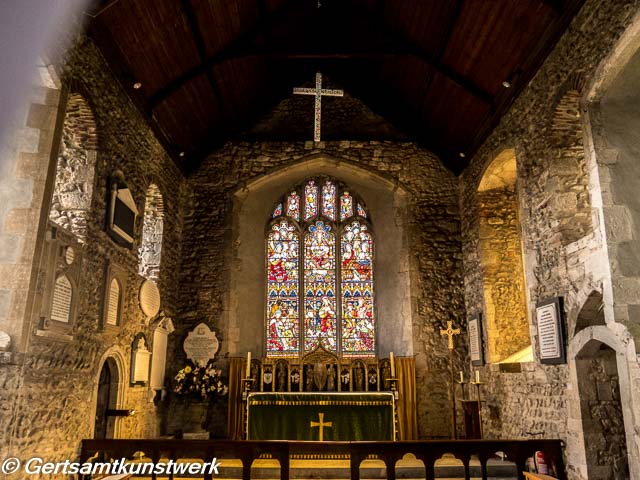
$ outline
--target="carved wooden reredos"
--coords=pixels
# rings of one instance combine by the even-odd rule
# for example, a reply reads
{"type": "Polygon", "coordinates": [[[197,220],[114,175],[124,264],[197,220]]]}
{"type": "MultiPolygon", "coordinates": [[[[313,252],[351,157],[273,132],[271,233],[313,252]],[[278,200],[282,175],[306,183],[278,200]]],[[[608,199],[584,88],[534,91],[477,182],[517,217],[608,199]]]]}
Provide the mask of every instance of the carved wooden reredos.
{"type": "Polygon", "coordinates": [[[387,380],[391,377],[390,359],[379,359],[375,357],[353,358],[339,357],[327,350],[322,345],[318,345],[314,350],[300,358],[278,358],[271,357],[260,359],[254,359],[251,364],[251,375],[254,391],[274,392],[353,391],[382,391],[391,390],[387,380]]]}

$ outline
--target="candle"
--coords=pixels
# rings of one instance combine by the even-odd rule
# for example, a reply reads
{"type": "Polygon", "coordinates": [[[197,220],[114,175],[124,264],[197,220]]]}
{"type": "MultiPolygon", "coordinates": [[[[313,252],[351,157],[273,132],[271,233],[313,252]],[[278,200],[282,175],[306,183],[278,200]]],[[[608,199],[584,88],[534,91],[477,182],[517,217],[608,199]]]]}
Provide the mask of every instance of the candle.
{"type": "Polygon", "coordinates": [[[464,383],[464,380],[463,371],[460,371],[459,374],[460,375],[460,379],[459,381],[460,383],[464,383]]]}
{"type": "Polygon", "coordinates": [[[391,376],[393,378],[395,378],[395,368],[394,353],[392,352],[390,352],[390,358],[391,376]]]}
{"type": "Polygon", "coordinates": [[[245,378],[250,378],[251,357],[251,352],[250,351],[247,353],[246,372],[245,378]]]}
{"type": "Polygon", "coordinates": [[[480,375],[479,370],[475,370],[475,383],[480,383],[480,375]]]}

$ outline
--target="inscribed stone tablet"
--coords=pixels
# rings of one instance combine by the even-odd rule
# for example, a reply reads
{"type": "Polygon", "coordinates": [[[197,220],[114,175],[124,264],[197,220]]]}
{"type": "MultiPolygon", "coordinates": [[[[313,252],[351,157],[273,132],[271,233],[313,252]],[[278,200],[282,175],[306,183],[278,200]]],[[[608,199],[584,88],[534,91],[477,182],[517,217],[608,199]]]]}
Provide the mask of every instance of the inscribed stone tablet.
{"type": "Polygon", "coordinates": [[[63,275],[56,280],[53,295],[51,314],[51,320],[67,323],[69,322],[70,316],[72,297],[73,292],[71,283],[67,277],[63,275]]]}
{"type": "Polygon", "coordinates": [[[144,314],[148,317],[154,317],[159,313],[161,302],[160,293],[156,283],[151,280],[145,280],[142,285],[139,292],[139,298],[140,306],[144,314]]]}
{"type": "Polygon", "coordinates": [[[480,361],[480,342],[478,324],[478,320],[479,319],[475,318],[469,321],[468,332],[470,343],[470,357],[472,361],[480,361]]]}
{"type": "Polygon", "coordinates": [[[132,383],[147,382],[149,378],[149,372],[151,353],[148,349],[145,341],[143,337],[140,337],[134,351],[132,370],[132,383]]]}
{"type": "Polygon", "coordinates": [[[65,250],[65,254],[64,258],[67,265],[71,265],[73,262],[75,258],[75,251],[72,246],[68,246],[65,250]]]}
{"type": "Polygon", "coordinates": [[[120,298],[120,287],[118,282],[115,278],[112,279],[109,291],[107,319],[106,323],[110,325],[117,325],[118,323],[119,312],[120,298]]]}
{"type": "Polygon", "coordinates": [[[561,356],[560,335],[558,328],[558,322],[556,304],[551,304],[541,306],[536,309],[537,319],[537,324],[540,346],[540,359],[557,358],[561,356]]]}
{"type": "Polygon", "coordinates": [[[190,332],[184,342],[183,347],[188,359],[192,360],[196,364],[200,366],[205,366],[210,360],[214,359],[219,347],[219,342],[215,335],[205,323],[200,323],[194,330],[190,332]]]}

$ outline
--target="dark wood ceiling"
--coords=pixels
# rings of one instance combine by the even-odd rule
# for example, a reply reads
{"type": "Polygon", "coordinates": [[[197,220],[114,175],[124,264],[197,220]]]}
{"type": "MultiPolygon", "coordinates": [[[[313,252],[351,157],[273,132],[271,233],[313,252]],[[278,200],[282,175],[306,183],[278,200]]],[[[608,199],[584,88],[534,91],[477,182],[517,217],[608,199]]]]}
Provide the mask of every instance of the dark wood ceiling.
{"type": "MultiPolygon", "coordinates": [[[[167,150],[185,171],[195,169],[204,156],[230,139],[246,137],[254,124],[284,99],[291,96],[292,88],[312,81],[318,70],[412,139],[441,156],[444,163],[455,172],[461,171],[514,99],[538,69],[585,0],[319,0],[222,0],[106,0],[94,9],[89,32],[167,150]],[[142,88],[132,88],[139,81],[142,88]]],[[[300,140],[300,128],[292,129],[289,136],[280,128],[272,140],[300,140]]],[[[304,139],[312,139],[312,124],[304,134],[304,139]]],[[[325,140],[342,139],[338,130],[325,140]]]]}

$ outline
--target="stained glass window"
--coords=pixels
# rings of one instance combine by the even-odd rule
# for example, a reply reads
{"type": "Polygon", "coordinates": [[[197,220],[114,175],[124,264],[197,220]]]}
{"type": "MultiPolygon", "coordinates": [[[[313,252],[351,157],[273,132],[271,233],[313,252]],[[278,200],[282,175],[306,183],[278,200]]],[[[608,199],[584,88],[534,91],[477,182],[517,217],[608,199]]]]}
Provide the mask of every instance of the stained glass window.
{"type": "Polygon", "coordinates": [[[336,187],[331,181],[327,181],[323,186],[322,191],[322,211],[323,215],[332,220],[336,220],[336,187]]]}
{"type": "Polygon", "coordinates": [[[361,204],[359,202],[357,205],[357,211],[358,215],[364,218],[367,218],[367,215],[365,210],[361,204]]]}
{"type": "Polygon", "coordinates": [[[372,265],[373,261],[373,243],[367,228],[363,223],[356,221],[344,228],[341,240],[341,267],[342,319],[342,351],[346,354],[375,354],[375,338],[372,265]]]}
{"type": "Polygon", "coordinates": [[[293,191],[289,196],[287,200],[287,215],[296,221],[300,221],[300,198],[297,192],[293,191]]]}
{"type": "Polygon", "coordinates": [[[272,216],[272,218],[275,218],[281,215],[282,215],[283,210],[282,203],[279,203],[274,210],[274,212],[272,216]]]}
{"type": "Polygon", "coordinates": [[[296,356],[299,352],[299,296],[298,292],[299,264],[299,238],[296,227],[287,220],[283,219],[273,225],[267,239],[267,274],[268,278],[267,295],[267,355],[296,356]]]}
{"type": "Polygon", "coordinates": [[[344,192],[344,193],[340,198],[340,220],[343,221],[353,216],[353,198],[348,192],[344,192]]]}
{"type": "Polygon", "coordinates": [[[331,227],[320,220],[310,226],[305,236],[304,260],[305,334],[305,351],[311,350],[317,346],[320,338],[324,339],[324,346],[329,349],[335,351],[336,347],[337,328],[336,301],[335,294],[336,286],[335,236],[331,231],[331,227]]]}
{"type": "Polygon", "coordinates": [[[325,178],[312,178],[292,190],[275,207],[267,237],[267,290],[266,315],[267,355],[296,357],[320,346],[344,356],[371,356],[376,355],[373,268],[373,238],[366,208],[358,196],[350,193],[341,183],[325,178]],[[338,197],[339,187],[344,193],[338,197]]]}
{"type": "Polygon", "coordinates": [[[308,220],[318,215],[318,188],[313,180],[310,180],[305,189],[305,208],[304,219],[308,220]]]}

